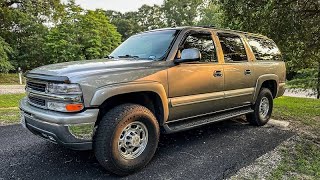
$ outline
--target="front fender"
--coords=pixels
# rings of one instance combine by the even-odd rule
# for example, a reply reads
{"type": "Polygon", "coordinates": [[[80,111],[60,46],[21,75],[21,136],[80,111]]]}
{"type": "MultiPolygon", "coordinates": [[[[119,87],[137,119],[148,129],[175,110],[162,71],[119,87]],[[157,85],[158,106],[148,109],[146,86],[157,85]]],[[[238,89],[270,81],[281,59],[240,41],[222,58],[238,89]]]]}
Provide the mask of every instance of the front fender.
{"type": "Polygon", "coordinates": [[[163,85],[157,82],[132,82],[128,83],[123,83],[105,86],[98,89],[95,93],[90,103],[91,106],[99,106],[106,100],[114,96],[128,93],[139,92],[144,92],[142,91],[150,92],[150,91],[158,94],[161,99],[163,107],[164,115],[164,121],[165,123],[168,118],[169,114],[168,101],[167,94],[163,85]]]}

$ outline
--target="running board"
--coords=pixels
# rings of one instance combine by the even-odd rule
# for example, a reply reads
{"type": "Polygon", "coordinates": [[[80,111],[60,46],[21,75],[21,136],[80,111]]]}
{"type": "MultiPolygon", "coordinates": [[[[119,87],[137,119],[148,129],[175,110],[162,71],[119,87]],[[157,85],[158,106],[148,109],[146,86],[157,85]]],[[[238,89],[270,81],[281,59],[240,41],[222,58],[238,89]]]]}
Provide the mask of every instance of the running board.
{"type": "Polygon", "coordinates": [[[184,120],[172,122],[168,122],[162,126],[164,127],[165,133],[169,133],[168,134],[186,130],[205,125],[211,123],[220,121],[232,118],[253,112],[253,111],[249,105],[248,107],[244,107],[227,111],[216,113],[212,115],[203,116],[201,117],[184,120]]]}

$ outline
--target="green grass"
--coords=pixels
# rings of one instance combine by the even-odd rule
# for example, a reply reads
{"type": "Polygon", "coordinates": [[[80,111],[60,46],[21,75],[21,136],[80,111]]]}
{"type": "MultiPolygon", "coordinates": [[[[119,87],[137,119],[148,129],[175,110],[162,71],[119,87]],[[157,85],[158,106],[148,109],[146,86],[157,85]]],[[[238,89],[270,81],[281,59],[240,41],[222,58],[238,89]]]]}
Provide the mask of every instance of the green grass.
{"type": "Polygon", "coordinates": [[[19,101],[26,95],[24,94],[3,94],[5,95],[0,95],[0,125],[5,125],[19,123],[20,119],[19,118],[19,111],[18,107],[19,101]]]}
{"type": "MultiPolygon", "coordinates": [[[[19,77],[17,73],[13,74],[9,73],[8,74],[2,73],[0,73],[0,85],[18,85],[19,83],[19,77]]],[[[25,80],[23,77],[23,84],[25,80]]]]}
{"type": "Polygon", "coordinates": [[[0,125],[4,125],[15,124],[19,123],[20,120],[19,115],[19,109],[17,108],[4,109],[0,108],[0,125]]]}
{"type": "Polygon", "coordinates": [[[274,103],[274,109],[273,118],[281,120],[288,120],[292,123],[296,123],[293,126],[301,128],[310,132],[316,136],[311,136],[308,134],[302,134],[301,132],[297,132],[301,139],[295,142],[293,146],[284,147],[282,152],[283,158],[280,164],[275,171],[274,170],[269,179],[320,179],[320,109],[320,100],[315,99],[303,98],[285,97],[281,97],[276,99],[274,103]]]}
{"type": "Polygon", "coordinates": [[[20,100],[25,96],[27,95],[23,94],[3,94],[1,95],[0,96],[0,108],[7,108],[14,107],[18,107],[19,103],[20,100]]]}
{"type": "Polygon", "coordinates": [[[280,179],[278,180],[285,179],[320,179],[320,149],[319,144],[315,144],[314,142],[304,139],[298,142],[292,147],[287,147],[282,151],[283,159],[280,164],[275,171],[273,171],[269,179],[280,179]]]}
{"type": "Polygon", "coordinates": [[[316,99],[307,98],[285,97],[280,97],[274,101],[274,105],[273,118],[281,120],[286,120],[299,122],[311,128],[316,131],[320,131],[320,100],[316,99]]]}

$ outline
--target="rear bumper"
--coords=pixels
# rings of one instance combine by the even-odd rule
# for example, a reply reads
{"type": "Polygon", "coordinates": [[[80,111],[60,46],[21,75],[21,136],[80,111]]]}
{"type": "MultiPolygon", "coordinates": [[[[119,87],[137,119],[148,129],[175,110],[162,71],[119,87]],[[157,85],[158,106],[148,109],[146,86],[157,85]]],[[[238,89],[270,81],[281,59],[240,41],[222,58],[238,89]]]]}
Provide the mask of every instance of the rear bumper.
{"type": "Polygon", "coordinates": [[[32,106],[27,102],[26,97],[20,101],[21,116],[23,116],[23,120],[22,124],[30,131],[34,134],[39,136],[54,143],[56,143],[71,149],[80,150],[87,150],[92,149],[92,139],[95,129],[94,125],[96,121],[98,115],[99,109],[89,109],[79,113],[65,113],[55,112],[38,108],[32,106]]]}
{"type": "Polygon", "coordinates": [[[279,85],[278,92],[276,97],[278,97],[283,96],[283,95],[285,91],[285,83],[279,83],[279,85]]]}

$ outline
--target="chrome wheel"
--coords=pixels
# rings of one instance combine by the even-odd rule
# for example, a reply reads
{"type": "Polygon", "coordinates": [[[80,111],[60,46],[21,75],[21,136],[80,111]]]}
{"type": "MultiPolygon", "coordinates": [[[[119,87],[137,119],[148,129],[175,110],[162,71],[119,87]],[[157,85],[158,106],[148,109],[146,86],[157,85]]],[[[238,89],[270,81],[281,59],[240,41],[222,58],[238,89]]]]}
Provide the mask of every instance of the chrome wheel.
{"type": "Polygon", "coordinates": [[[264,118],[268,115],[269,109],[269,105],[270,107],[269,103],[269,99],[267,97],[263,97],[260,102],[259,111],[259,115],[263,118],[264,118]]]}
{"type": "Polygon", "coordinates": [[[142,153],[145,149],[147,145],[148,141],[148,131],[145,125],[141,122],[136,121],[129,124],[125,127],[120,135],[118,143],[118,149],[121,156],[125,159],[134,159],[141,155],[142,153]]]}

